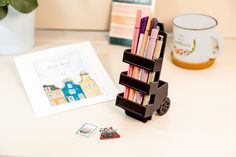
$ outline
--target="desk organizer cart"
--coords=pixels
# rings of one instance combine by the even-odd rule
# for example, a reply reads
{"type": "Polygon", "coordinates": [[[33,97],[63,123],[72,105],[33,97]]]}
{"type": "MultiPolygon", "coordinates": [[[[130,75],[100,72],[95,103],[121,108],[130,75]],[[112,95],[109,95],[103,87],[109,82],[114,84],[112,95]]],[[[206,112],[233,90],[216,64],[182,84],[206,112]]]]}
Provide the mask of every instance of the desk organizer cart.
{"type": "Polygon", "coordinates": [[[148,105],[144,106],[129,100],[123,97],[124,93],[117,94],[116,105],[124,109],[126,114],[127,115],[143,122],[148,122],[146,121],[151,120],[152,116],[155,111],[160,115],[164,115],[168,110],[170,106],[170,99],[167,97],[168,93],[168,83],[164,81],[159,80],[161,71],[165,48],[167,35],[164,31],[163,24],[159,23],[160,30],[159,35],[164,35],[160,56],[158,59],[151,60],[137,55],[131,54],[131,49],[125,49],[123,56],[123,62],[136,66],[143,69],[148,70],[148,72],[156,72],[154,82],[146,83],[137,79],[127,76],[127,71],[121,72],[120,77],[119,84],[126,86],[142,93],[145,95],[151,95],[150,101],[148,105]]]}

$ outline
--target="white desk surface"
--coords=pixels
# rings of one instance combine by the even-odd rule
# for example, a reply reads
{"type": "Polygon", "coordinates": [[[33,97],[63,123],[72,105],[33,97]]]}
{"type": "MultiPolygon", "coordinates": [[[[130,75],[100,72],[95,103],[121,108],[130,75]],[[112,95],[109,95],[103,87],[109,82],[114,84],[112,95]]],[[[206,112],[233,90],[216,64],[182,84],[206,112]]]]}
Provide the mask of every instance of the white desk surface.
{"type": "MultiPolygon", "coordinates": [[[[170,52],[172,45],[170,37],[169,39],[166,54],[163,65],[161,78],[169,83],[169,96],[171,100],[171,107],[167,114],[161,117],[154,115],[151,121],[143,123],[126,116],[123,109],[115,106],[115,100],[108,102],[87,107],[64,112],[41,118],[36,118],[21,83],[13,60],[14,56],[0,56],[0,73],[1,71],[0,92],[1,97],[0,108],[0,156],[22,156],[43,157],[64,156],[68,157],[91,156],[114,157],[132,156],[141,157],[148,156],[171,157],[177,156],[186,157],[236,157],[236,39],[226,39],[224,54],[218,58],[215,64],[208,69],[196,71],[187,70],[176,67],[170,60],[170,52]],[[90,138],[83,138],[75,134],[83,122],[87,122],[95,124],[101,127],[112,126],[118,129],[122,138],[103,141],[99,140],[99,132],[90,138]]],[[[38,30],[36,33],[36,43],[35,48],[25,54],[48,48],[66,44],[89,40],[92,44],[100,59],[110,76],[120,90],[124,89],[118,82],[119,76],[121,71],[126,70],[127,66],[122,60],[123,51],[126,47],[111,45],[108,44],[108,33],[104,32],[49,31],[44,30],[38,30]]]]}

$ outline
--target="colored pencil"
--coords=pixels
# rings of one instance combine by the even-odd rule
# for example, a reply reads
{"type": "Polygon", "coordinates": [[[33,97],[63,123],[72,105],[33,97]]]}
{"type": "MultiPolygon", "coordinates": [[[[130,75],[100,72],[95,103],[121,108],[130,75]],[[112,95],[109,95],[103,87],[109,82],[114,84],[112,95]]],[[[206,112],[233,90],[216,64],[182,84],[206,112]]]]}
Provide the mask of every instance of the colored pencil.
{"type": "MultiPolygon", "coordinates": [[[[139,53],[138,51],[138,55],[143,56],[144,56],[146,46],[148,38],[148,34],[150,29],[151,24],[152,16],[149,16],[146,28],[145,27],[145,32],[143,37],[141,47],[139,53]]],[[[136,67],[135,66],[133,72],[132,77],[136,79],[138,79],[139,78],[140,68],[136,67]]],[[[134,89],[130,89],[128,99],[132,101],[134,101],[135,90],[134,89]]]]}
{"type": "MultiPolygon", "coordinates": [[[[141,23],[142,11],[140,10],[138,10],[136,16],[136,20],[135,27],[133,35],[132,45],[131,48],[131,52],[132,54],[136,54],[137,50],[138,40],[139,40],[140,28],[141,23]]],[[[126,98],[127,99],[129,94],[130,88],[126,87],[125,86],[124,94],[124,98],[126,98]]],[[[127,76],[128,74],[128,76],[132,76],[133,70],[133,65],[129,65],[128,72],[127,76]]]]}

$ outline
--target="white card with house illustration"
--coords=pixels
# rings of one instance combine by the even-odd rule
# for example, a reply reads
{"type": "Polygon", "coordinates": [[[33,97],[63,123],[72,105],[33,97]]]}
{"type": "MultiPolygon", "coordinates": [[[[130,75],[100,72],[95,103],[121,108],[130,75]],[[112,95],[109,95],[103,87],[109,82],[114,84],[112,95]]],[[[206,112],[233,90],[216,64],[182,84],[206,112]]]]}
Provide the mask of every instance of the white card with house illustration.
{"type": "Polygon", "coordinates": [[[27,95],[33,107],[35,114],[39,117],[68,110],[115,99],[118,91],[109,77],[96,55],[90,43],[88,42],[81,42],[83,43],[74,44],[50,49],[44,50],[39,52],[17,57],[15,59],[16,65],[24,87],[27,95]]]}

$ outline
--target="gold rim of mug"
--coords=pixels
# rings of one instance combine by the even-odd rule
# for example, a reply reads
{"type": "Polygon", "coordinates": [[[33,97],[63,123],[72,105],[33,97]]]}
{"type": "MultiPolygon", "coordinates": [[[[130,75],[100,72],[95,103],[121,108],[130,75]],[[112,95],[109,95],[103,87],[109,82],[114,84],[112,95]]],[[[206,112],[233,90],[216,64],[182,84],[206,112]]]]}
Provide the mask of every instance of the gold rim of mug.
{"type": "Polygon", "coordinates": [[[188,30],[206,30],[216,27],[218,25],[218,21],[213,17],[205,14],[195,13],[184,13],[186,14],[181,14],[173,18],[172,23],[173,25],[179,28],[180,28],[188,30]],[[182,27],[174,23],[174,21],[177,17],[184,16],[186,15],[199,15],[208,17],[212,19],[216,22],[215,25],[210,27],[204,28],[199,29],[189,28],[182,27]]]}

